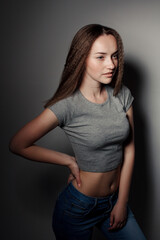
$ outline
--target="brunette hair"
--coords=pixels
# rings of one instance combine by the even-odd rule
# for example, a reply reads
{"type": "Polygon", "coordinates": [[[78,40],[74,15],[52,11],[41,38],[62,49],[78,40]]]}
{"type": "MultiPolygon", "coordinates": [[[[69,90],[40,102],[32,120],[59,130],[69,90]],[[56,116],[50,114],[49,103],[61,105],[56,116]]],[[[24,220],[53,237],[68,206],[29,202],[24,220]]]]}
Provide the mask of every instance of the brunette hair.
{"type": "Polygon", "coordinates": [[[100,36],[105,34],[107,35],[112,34],[115,38],[117,43],[118,53],[118,68],[114,77],[111,83],[114,89],[114,96],[117,95],[121,87],[123,72],[124,59],[123,44],[120,36],[117,31],[111,28],[97,24],[90,24],[81,28],[76,34],[73,39],[67,56],[65,65],[62,74],[60,83],[55,93],[52,98],[48,100],[44,107],[45,108],[54,104],[54,103],[71,95],[80,87],[85,71],[86,60],[89,54],[91,48],[95,40],[100,36]]]}

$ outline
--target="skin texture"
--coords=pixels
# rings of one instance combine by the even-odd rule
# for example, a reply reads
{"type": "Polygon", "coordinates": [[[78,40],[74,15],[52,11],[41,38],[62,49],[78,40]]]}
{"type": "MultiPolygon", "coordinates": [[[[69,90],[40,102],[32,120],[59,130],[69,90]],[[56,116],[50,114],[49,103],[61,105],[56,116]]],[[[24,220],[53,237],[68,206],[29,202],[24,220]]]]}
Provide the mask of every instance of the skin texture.
{"type": "MultiPolygon", "coordinates": [[[[54,113],[50,110],[46,109],[38,116],[22,128],[12,139],[10,143],[10,150],[15,153],[32,160],[51,163],[66,166],[69,168],[71,173],[68,179],[68,182],[73,181],[74,186],[80,191],[87,195],[94,196],[106,196],[116,191],[119,186],[119,193],[118,200],[111,213],[110,220],[110,230],[114,230],[123,227],[126,221],[127,213],[127,205],[131,180],[134,162],[134,145],[133,122],[133,110],[131,106],[127,113],[126,112],[131,128],[131,137],[124,147],[124,158],[123,165],[112,171],[103,173],[96,173],[80,171],[76,161],[75,157],[62,153],[35,145],[35,142],[47,133],[58,126],[58,120],[54,113]]],[[[102,103],[106,101],[108,97],[107,93],[102,84],[110,84],[118,66],[117,47],[115,38],[111,35],[101,35],[93,44],[90,53],[86,61],[86,71],[80,87],[81,93],[90,101],[96,103],[102,103]]]]}

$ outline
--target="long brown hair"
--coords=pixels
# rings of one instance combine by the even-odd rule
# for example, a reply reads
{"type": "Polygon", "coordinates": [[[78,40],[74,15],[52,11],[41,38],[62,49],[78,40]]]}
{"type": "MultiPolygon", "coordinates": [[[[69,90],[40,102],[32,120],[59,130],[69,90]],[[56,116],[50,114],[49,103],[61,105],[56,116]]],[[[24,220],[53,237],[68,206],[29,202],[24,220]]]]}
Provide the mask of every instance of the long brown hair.
{"type": "Polygon", "coordinates": [[[56,102],[69,96],[73,94],[80,86],[84,75],[85,69],[86,60],[89,54],[91,48],[95,40],[100,36],[105,34],[107,35],[112,34],[115,38],[117,43],[118,53],[118,68],[114,77],[111,83],[114,88],[114,95],[117,95],[121,87],[123,73],[124,57],[123,48],[123,44],[120,35],[114,29],[104,26],[97,24],[90,24],[81,28],[76,34],[73,39],[67,56],[65,65],[62,74],[60,83],[57,90],[51,99],[48,100],[44,107],[47,107],[52,105],[56,102]]]}

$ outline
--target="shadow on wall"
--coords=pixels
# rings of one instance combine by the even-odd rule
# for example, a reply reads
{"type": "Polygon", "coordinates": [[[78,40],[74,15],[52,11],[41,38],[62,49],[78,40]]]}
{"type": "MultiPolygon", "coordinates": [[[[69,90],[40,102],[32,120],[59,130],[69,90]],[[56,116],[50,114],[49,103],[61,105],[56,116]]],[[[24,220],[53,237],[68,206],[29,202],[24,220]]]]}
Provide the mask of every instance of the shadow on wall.
{"type": "Polygon", "coordinates": [[[141,98],[143,95],[143,87],[145,84],[145,76],[144,67],[142,73],[142,68],[140,69],[138,64],[129,60],[125,61],[124,74],[124,84],[129,87],[135,99],[133,104],[134,110],[135,135],[135,144],[136,150],[135,165],[132,184],[130,196],[130,205],[142,229],[147,236],[149,233],[149,227],[150,223],[149,221],[151,214],[151,203],[150,205],[153,188],[152,185],[152,179],[150,175],[149,162],[151,158],[150,156],[148,128],[145,113],[147,109],[143,109],[141,105],[141,98]]]}

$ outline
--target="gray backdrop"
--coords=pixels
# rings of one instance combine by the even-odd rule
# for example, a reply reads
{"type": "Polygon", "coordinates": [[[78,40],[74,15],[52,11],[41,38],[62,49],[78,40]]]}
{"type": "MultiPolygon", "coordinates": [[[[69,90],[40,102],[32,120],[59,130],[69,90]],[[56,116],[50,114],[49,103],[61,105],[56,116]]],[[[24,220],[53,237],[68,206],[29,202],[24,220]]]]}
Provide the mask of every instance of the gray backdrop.
{"type": "MultiPolygon", "coordinates": [[[[150,1],[144,0],[129,1],[125,0],[91,0],[87,1],[65,0],[54,1],[50,0],[5,0],[1,5],[1,15],[3,20],[1,65],[3,70],[1,80],[1,157],[1,202],[1,239],[6,240],[55,240],[51,225],[52,212],[57,194],[66,184],[68,169],[61,166],[34,162],[24,159],[9,152],[8,147],[9,140],[14,133],[27,122],[39,114],[43,109],[43,104],[53,93],[57,87],[71,40],[76,31],[84,25],[91,23],[100,23],[117,29],[122,37],[125,49],[125,70],[124,81],[130,88],[135,98],[134,104],[135,118],[136,163],[131,192],[130,204],[140,224],[148,239],[153,240],[160,239],[160,209],[159,205],[160,199],[159,185],[160,179],[159,171],[160,167],[160,133],[159,120],[160,114],[159,109],[160,105],[159,56],[160,51],[159,47],[160,37],[159,27],[160,17],[160,2],[155,0],[150,1]]],[[[57,128],[39,141],[39,144],[60,151],[72,154],[72,150],[62,130],[57,128]]],[[[96,229],[93,239],[105,239],[96,229]]]]}

